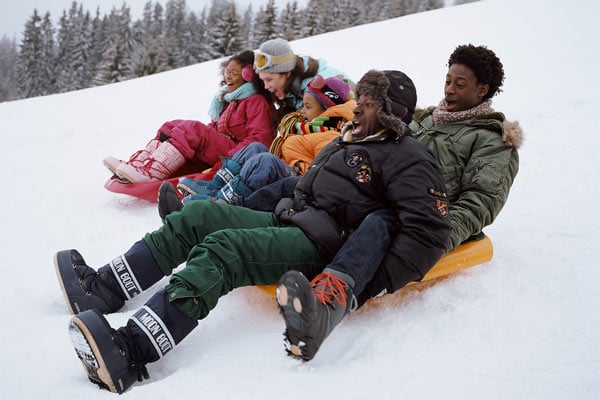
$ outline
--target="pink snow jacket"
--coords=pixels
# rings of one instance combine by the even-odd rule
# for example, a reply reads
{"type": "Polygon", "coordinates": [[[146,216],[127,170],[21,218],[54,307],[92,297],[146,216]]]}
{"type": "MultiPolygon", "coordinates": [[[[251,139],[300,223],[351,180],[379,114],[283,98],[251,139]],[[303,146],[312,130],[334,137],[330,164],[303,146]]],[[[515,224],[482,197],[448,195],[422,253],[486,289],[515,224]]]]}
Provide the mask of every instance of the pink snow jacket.
{"type": "Polygon", "coordinates": [[[174,120],[166,122],[159,128],[156,138],[159,139],[168,136],[171,143],[179,150],[187,161],[199,161],[212,166],[223,157],[230,157],[239,150],[251,142],[259,142],[269,147],[273,139],[271,115],[270,107],[266,99],[261,94],[254,94],[244,99],[235,100],[225,105],[218,121],[214,121],[207,125],[201,122],[193,120],[174,120]],[[217,128],[219,127],[224,128],[222,133],[217,128]]]}

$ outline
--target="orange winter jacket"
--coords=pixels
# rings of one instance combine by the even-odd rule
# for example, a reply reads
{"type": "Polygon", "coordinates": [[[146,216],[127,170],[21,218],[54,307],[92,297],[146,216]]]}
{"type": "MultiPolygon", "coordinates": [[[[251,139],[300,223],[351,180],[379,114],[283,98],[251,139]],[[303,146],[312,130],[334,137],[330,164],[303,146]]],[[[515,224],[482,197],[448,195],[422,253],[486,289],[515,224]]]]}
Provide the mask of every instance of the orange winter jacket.
{"type": "Polygon", "coordinates": [[[315,157],[321,150],[327,144],[340,135],[341,127],[342,123],[352,120],[354,115],[352,110],[357,106],[355,100],[350,100],[345,103],[337,106],[330,107],[318,117],[314,121],[298,123],[294,126],[298,134],[288,136],[281,146],[281,159],[287,164],[294,168],[299,175],[303,175],[315,157]],[[312,122],[323,117],[332,118],[336,118],[340,121],[336,127],[321,132],[311,133],[314,128],[310,126],[312,122]]]}

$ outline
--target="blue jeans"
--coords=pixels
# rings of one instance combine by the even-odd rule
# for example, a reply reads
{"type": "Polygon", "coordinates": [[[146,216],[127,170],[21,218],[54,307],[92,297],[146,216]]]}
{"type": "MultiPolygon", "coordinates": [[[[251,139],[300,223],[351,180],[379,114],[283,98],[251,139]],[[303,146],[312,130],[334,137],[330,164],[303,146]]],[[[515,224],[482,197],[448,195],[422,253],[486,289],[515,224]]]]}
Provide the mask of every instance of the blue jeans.
{"type": "Polygon", "coordinates": [[[239,164],[242,165],[251,158],[257,154],[268,152],[268,148],[263,144],[259,142],[252,142],[241,149],[232,155],[231,159],[235,161],[239,164]]]}
{"type": "Polygon", "coordinates": [[[296,175],[294,169],[289,166],[276,156],[267,152],[262,152],[254,155],[244,162],[239,175],[240,179],[252,190],[256,190],[281,179],[296,175]]]}
{"type": "Polygon", "coordinates": [[[398,230],[398,222],[395,210],[384,209],[370,213],[352,233],[343,245],[334,258],[326,267],[350,275],[355,281],[353,292],[356,297],[365,289],[367,284],[374,276],[386,254],[387,250],[398,230]]]}
{"type": "Polygon", "coordinates": [[[259,189],[254,191],[251,195],[244,198],[234,198],[232,204],[248,208],[259,211],[273,212],[279,200],[283,198],[294,197],[294,189],[300,177],[296,176],[293,176],[284,178],[262,187],[259,189]]]}
{"type": "MultiPolygon", "coordinates": [[[[253,192],[281,179],[291,177],[296,175],[295,171],[276,156],[268,152],[268,147],[258,142],[253,142],[244,147],[233,155],[229,160],[223,162],[238,164],[239,172],[227,183],[222,179],[218,179],[219,171],[210,182],[219,182],[221,184],[213,185],[212,192],[204,193],[201,188],[195,188],[198,194],[193,194],[185,198],[184,202],[191,200],[200,200],[214,198],[220,198],[218,192],[223,193],[227,186],[231,186],[232,195],[226,197],[228,202],[235,205],[239,205],[261,211],[273,211],[277,201],[283,197],[282,194],[293,193],[293,186],[285,186],[285,190],[278,195],[274,192],[266,192],[247,203],[256,207],[247,206],[244,201],[249,192],[253,192]]],[[[192,181],[202,183],[206,185],[205,181],[192,181]]]]}

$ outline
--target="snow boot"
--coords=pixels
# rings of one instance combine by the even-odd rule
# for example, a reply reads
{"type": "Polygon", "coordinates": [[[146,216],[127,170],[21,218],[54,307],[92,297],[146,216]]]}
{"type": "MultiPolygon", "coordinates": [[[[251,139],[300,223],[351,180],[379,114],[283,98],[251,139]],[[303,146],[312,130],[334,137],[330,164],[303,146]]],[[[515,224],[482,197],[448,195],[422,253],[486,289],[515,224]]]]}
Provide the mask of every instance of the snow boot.
{"type": "Polygon", "coordinates": [[[165,275],[157,264],[145,242],[141,240],[133,245],[125,254],[119,256],[97,271],[87,265],[84,259],[78,251],[73,249],[60,251],[55,255],[54,262],[57,275],[69,312],[75,314],[94,308],[103,313],[110,313],[115,312],[122,308],[125,301],[132,298],[151,286],[165,275]]]}
{"type": "Polygon", "coordinates": [[[286,325],[284,336],[287,354],[293,357],[307,361],[312,359],[325,339],[349,311],[355,302],[352,290],[355,282],[349,275],[326,268],[322,273],[318,275],[309,283],[308,279],[299,271],[289,271],[280,278],[277,286],[276,297],[279,308],[286,325]]]}
{"type": "Polygon", "coordinates": [[[183,314],[176,306],[169,302],[167,293],[162,289],[150,298],[147,303],[132,316],[124,327],[113,329],[101,313],[95,309],[85,311],[73,317],[69,325],[69,333],[73,347],[87,374],[90,381],[109,391],[122,394],[137,381],[150,378],[145,365],[160,359],[170,351],[198,325],[198,321],[183,314]]]}
{"type": "Polygon", "coordinates": [[[127,163],[121,164],[116,168],[115,173],[119,178],[130,183],[141,183],[159,180],[162,180],[173,175],[175,171],[185,164],[185,157],[170,142],[166,141],[161,143],[151,156],[146,159],[141,166],[137,167],[127,163]]]}
{"type": "Polygon", "coordinates": [[[210,198],[215,196],[217,191],[239,174],[242,167],[239,163],[231,159],[226,158],[222,158],[222,166],[217,171],[211,181],[201,180],[196,180],[189,178],[182,178],[177,185],[178,190],[185,196],[193,194],[199,194],[207,196],[206,198],[210,198]]]}
{"type": "Polygon", "coordinates": [[[122,164],[128,163],[135,167],[141,167],[146,159],[152,155],[152,152],[156,150],[160,143],[159,139],[152,139],[145,147],[144,149],[138,151],[131,155],[128,161],[121,160],[111,156],[108,157],[103,160],[103,164],[114,174],[119,165],[122,164]]]}
{"type": "Polygon", "coordinates": [[[158,197],[158,209],[159,215],[164,225],[166,216],[173,212],[182,210],[183,204],[180,198],[177,191],[173,185],[169,182],[163,182],[159,188],[158,197]]]}
{"type": "Polygon", "coordinates": [[[215,199],[218,200],[223,200],[229,204],[233,203],[235,199],[244,198],[250,196],[254,191],[243,181],[239,175],[238,175],[230,181],[221,188],[216,194],[215,199]]]}

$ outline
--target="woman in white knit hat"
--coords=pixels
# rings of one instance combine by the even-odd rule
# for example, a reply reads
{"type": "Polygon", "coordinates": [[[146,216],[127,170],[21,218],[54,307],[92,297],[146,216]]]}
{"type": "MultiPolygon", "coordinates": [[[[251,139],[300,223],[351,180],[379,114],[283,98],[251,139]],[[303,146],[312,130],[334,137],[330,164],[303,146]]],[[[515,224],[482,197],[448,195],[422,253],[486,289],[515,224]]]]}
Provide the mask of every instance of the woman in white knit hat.
{"type": "Polygon", "coordinates": [[[299,56],[294,53],[290,45],[286,40],[278,38],[266,41],[260,45],[259,49],[255,52],[254,70],[263,82],[266,89],[271,93],[274,109],[274,118],[278,121],[287,113],[299,110],[302,106],[304,92],[309,82],[317,75],[327,78],[335,76],[345,79],[350,83],[353,89],[354,85],[348,75],[337,69],[329,67],[324,59],[317,59],[307,56],[299,56]]]}

